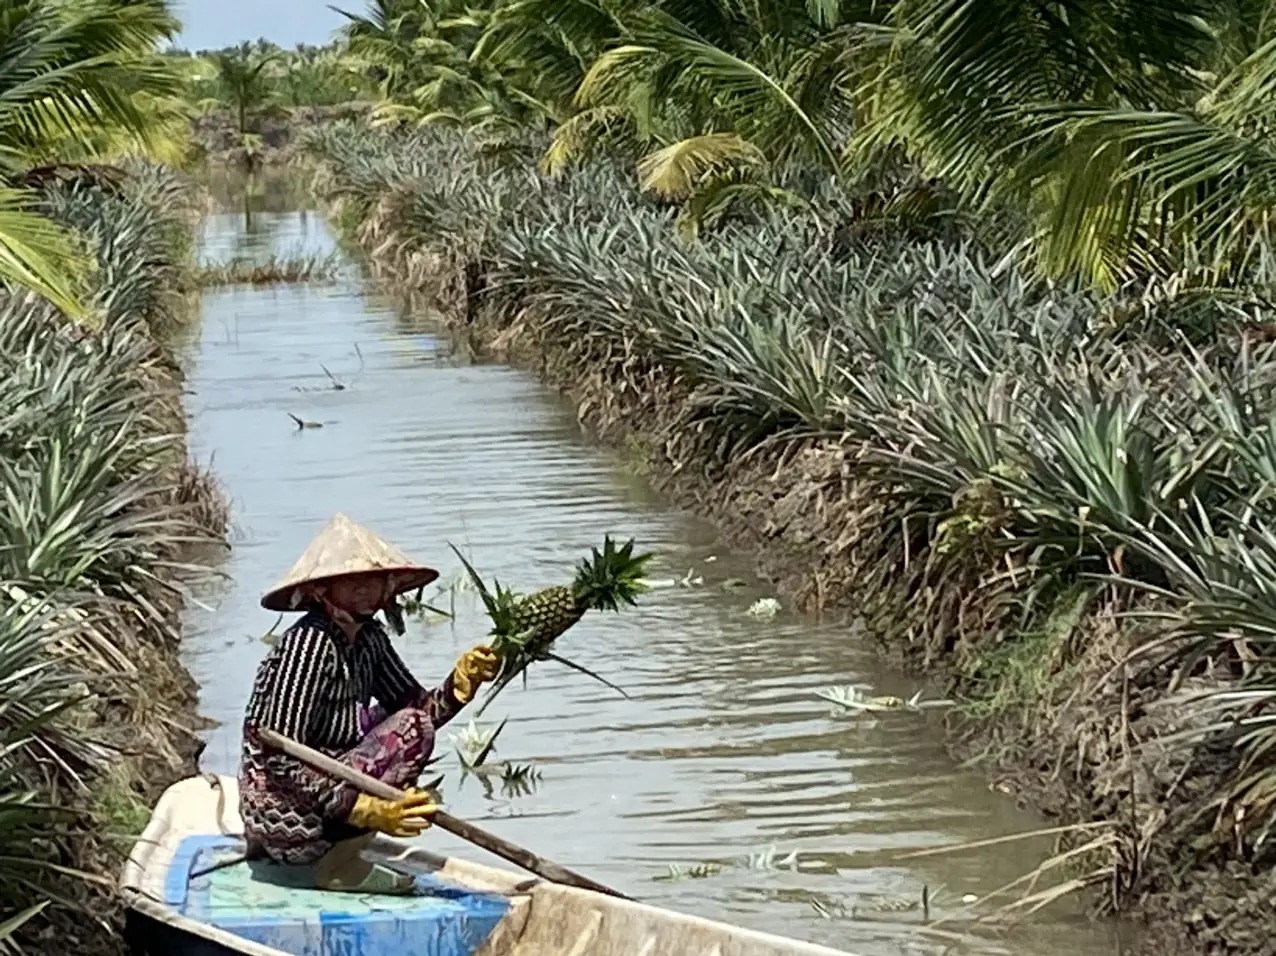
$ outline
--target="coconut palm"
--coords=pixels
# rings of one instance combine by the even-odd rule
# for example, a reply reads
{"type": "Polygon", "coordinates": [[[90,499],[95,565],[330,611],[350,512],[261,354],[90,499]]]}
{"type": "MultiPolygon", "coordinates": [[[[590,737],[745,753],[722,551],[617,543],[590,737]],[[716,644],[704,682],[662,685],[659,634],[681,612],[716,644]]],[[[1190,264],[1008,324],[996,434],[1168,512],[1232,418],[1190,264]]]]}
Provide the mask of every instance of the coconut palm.
{"type": "Polygon", "coordinates": [[[911,163],[960,190],[969,206],[986,216],[1008,207],[1027,215],[1025,252],[1050,274],[1079,274],[1104,289],[1158,275],[1193,273],[1204,283],[1235,278],[1253,266],[1264,241],[1256,213],[1271,198],[1266,168],[1269,164],[1271,41],[1276,8],[1269,0],[1181,0],[1147,9],[1112,0],[1087,0],[1057,8],[1011,0],[966,5],[946,0],[900,0],[885,24],[891,35],[890,53],[856,98],[867,106],[856,139],[860,163],[882,146],[900,147],[911,163]]]}
{"type": "Polygon", "coordinates": [[[524,87],[520,65],[509,58],[494,62],[474,54],[489,21],[491,9],[480,5],[445,2],[427,5],[419,0],[377,0],[365,17],[339,10],[350,21],[343,30],[352,59],[361,64],[368,73],[378,76],[384,101],[375,114],[379,121],[421,123],[450,122],[474,126],[500,126],[511,130],[533,120],[546,111],[524,87]]]}
{"type": "Polygon", "coordinates": [[[350,21],[339,31],[351,55],[360,62],[376,70],[383,95],[392,98],[410,89],[413,66],[417,58],[416,41],[431,38],[427,26],[431,19],[430,8],[420,0],[371,0],[366,17],[335,7],[331,8],[350,21]]]}
{"type": "MultiPolygon", "coordinates": [[[[519,0],[454,10],[405,0],[376,0],[365,18],[348,13],[350,50],[382,70],[387,106],[380,115],[422,123],[446,119],[465,124],[518,126],[548,120],[559,128],[545,165],[556,171],[599,144],[624,145],[647,157],[641,169],[643,183],[669,198],[686,198],[710,174],[796,160],[835,169],[851,127],[850,92],[857,62],[844,55],[863,28],[836,5],[813,6],[780,0],[752,6],[714,0],[701,4],[519,0]]],[[[864,18],[877,17],[880,5],[865,3],[857,12],[864,18]]]]}
{"type": "MultiPolygon", "coordinates": [[[[697,4],[647,4],[621,12],[622,32],[592,61],[576,92],[575,103],[583,110],[576,122],[587,126],[595,116],[611,124],[617,109],[623,110],[638,139],[645,145],[662,147],[686,158],[710,160],[725,151],[728,159],[749,155],[754,149],[772,163],[800,162],[836,171],[855,116],[851,95],[860,55],[870,57],[872,45],[861,41],[865,30],[880,15],[883,5],[808,4],[779,0],[743,5],[730,0],[713,0],[697,4]]],[[[559,145],[578,132],[570,127],[560,136],[559,145]]]]}
{"type": "Polygon", "coordinates": [[[76,311],[77,259],[66,237],[33,209],[33,196],[12,186],[28,167],[65,161],[90,161],[126,152],[155,153],[171,145],[180,87],[176,71],[155,54],[158,42],[175,34],[178,25],[164,0],[17,0],[0,6],[0,279],[38,291],[69,311],[76,311]]]}
{"type": "Polygon", "coordinates": [[[251,44],[245,43],[234,49],[212,52],[209,57],[216,71],[213,86],[216,100],[230,105],[236,114],[237,130],[241,137],[249,133],[256,114],[274,101],[273,77],[266,70],[283,55],[276,51],[263,53],[253,49],[251,44]]]}
{"type": "Polygon", "coordinates": [[[1275,6],[1270,0],[1181,0],[1147,9],[1118,0],[1079,0],[1063,8],[1011,0],[975,4],[944,0],[737,3],[733,0],[507,0],[459,14],[412,0],[377,0],[367,18],[353,17],[349,36],[368,63],[380,62],[399,116],[489,123],[501,111],[548,118],[559,128],[545,164],[554,171],[595,147],[623,145],[647,159],[641,170],[645,184],[674,198],[706,188],[726,174],[801,162],[853,180],[877,171],[885,159],[954,188],[998,242],[1024,240],[1024,251],[1049,273],[1078,273],[1102,287],[1192,271],[1199,284],[1230,282],[1265,263],[1266,235],[1256,211],[1270,204],[1268,164],[1275,6]],[[457,32],[483,26],[477,42],[457,32]]]}
{"type": "Polygon", "coordinates": [[[333,46],[320,48],[301,45],[293,52],[285,53],[275,62],[273,71],[277,102],[287,107],[336,105],[349,101],[362,93],[366,87],[356,62],[346,55],[346,51],[333,46]]]}
{"type": "Polygon", "coordinates": [[[1078,270],[1109,286],[1131,275],[1174,274],[1190,286],[1254,286],[1270,289],[1276,280],[1270,253],[1274,246],[1270,212],[1276,205],[1276,20],[1267,19],[1264,34],[1251,35],[1252,47],[1234,63],[1194,77],[1191,92],[1181,105],[1060,103],[1024,111],[1039,123],[1037,132],[1024,138],[1031,151],[1023,168],[1043,172],[1060,199],[1048,206],[1041,223],[1039,250],[1046,265],[1057,271],[1078,270]]]}

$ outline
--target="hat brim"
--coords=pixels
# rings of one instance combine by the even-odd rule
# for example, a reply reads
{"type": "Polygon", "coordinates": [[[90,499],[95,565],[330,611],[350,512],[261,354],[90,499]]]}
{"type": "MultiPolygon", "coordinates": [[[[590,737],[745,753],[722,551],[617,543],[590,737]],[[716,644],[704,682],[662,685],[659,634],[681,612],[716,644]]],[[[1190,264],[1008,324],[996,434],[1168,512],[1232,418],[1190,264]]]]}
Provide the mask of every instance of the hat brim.
{"type": "Polygon", "coordinates": [[[394,596],[424,587],[438,579],[440,573],[435,569],[419,565],[337,573],[313,578],[279,587],[263,595],[259,604],[265,609],[284,613],[300,609],[292,605],[291,596],[299,588],[327,584],[343,578],[393,577],[397,579],[394,596]]]}

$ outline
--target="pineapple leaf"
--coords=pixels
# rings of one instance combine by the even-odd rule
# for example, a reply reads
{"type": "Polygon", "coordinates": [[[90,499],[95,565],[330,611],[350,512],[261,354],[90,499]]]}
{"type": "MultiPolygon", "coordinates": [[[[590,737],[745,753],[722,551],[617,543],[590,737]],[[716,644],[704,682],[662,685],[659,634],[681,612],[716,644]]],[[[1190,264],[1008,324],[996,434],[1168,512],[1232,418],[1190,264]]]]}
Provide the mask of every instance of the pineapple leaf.
{"type": "Polygon", "coordinates": [[[494,578],[494,586],[496,590],[494,609],[488,608],[493,624],[492,632],[500,642],[520,646],[525,639],[523,635],[518,634],[517,607],[520,601],[520,595],[515,591],[502,587],[498,580],[494,578]]]}
{"type": "Polygon", "coordinates": [[[449,546],[454,552],[463,565],[473,585],[478,592],[490,616],[495,616],[497,610],[494,598],[477,572],[455,545],[449,542],[449,546]]]}
{"type": "Polygon", "coordinates": [[[501,586],[498,579],[494,579],[495,594],[489,589],[472,565],[450,541],[449,545],[463,565],[473,585],[480,595],[492,624],[491,634],[495,636],[494,649],[500,651],[495,645],[514,641],[513,607],[518,603],[518,594],[501,586]]]}
{"type": "Polygon", "coordinates": [[[492,685],[484,700],[480,702],[475,712],[474,719],[480,718],[496,697],[522,670],[520,669],[501,674],[492,685]]]}
{"type": "Polygon", "coordinates": [[[496,741],[505,727],[508,720],[508,716],[500,722],[496,729],[491,735],[484,746],[475,757],[472,762],[474,766],[481,766],[491,754],[494,749],[496,741]]]}
{"type": "Polygon", "coordinates": [[[537,658],[541,660],[551,660],[566,666],[595,680],[616,691],[626,699],[630,699],[630,695],[623,689],[585,666],[544,650],[537,658]]]}

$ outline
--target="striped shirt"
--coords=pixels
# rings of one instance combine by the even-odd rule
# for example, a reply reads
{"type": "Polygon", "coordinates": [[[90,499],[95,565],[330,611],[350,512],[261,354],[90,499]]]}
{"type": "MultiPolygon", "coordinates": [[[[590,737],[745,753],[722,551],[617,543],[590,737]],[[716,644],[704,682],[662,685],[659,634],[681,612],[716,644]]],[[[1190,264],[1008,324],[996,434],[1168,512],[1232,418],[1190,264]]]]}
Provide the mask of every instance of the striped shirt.
{"type": "MultiPolygon", "coordinates": [[[[463,707],[453,694],[451,676],[436,690],[424,691],[398,655],[383,627],[373,619],[364,623],[353,642],[326,614],[310,612],[288,629],[260,664],[245,715],[241,788],[243,808],[252,810],[265,798],[274,813],[287,814],[290,829],[305,829],[309,838],[320,839],[323,830],[346,819],[359,793],[354,787],[335,781],[293,757],[263,746],[256,731],[266,728],[336,758],[355,746],[361,740],[360,711],[375,698],[388,715],[408,706],[424,710],[436,728],[443,725],[463,707]]],[[[270,820],[254,821],[244,816],[249,829],[269,828],[270,820]]]]}

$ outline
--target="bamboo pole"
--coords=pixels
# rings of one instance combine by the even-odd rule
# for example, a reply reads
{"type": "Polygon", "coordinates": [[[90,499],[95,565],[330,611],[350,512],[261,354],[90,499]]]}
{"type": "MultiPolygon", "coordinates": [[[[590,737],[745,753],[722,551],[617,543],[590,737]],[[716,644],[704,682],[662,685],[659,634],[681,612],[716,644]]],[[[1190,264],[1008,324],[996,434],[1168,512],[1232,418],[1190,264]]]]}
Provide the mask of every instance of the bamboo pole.
{"type": "MultiPolygon", "coordinates": [[[[432,817],[434,825],[513,864],[549,881],[592,891],[627,900],[632,898],[510,842],[472,824],[457,818],[440,809],[432,817]]],[[[267,729],[260,729],[259,734],[262,741],[324,773],[358,788],[364,793],[387,800],[399,800],[405,796],[404,792],[315,750],[267,729]]]]}

